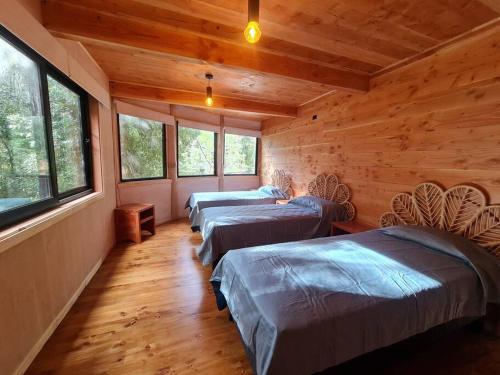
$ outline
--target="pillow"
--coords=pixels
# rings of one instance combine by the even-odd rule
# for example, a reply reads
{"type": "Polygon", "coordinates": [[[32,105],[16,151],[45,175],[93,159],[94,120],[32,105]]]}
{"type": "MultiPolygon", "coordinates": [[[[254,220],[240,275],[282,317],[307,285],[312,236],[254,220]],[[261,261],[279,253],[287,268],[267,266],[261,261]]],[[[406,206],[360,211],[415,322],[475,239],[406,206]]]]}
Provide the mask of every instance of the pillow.
{"type": "Polygon", "coordinates": [[[321,217],[320,224],[319,224],[323,229],[317,233],[321,232],[325,235],[329,234],[332,221],[343,221],[347,220],[347,213],[344,206],[340,204],[314,196],[306,195],[290,200],[289,204],[292,204],[314,209],[321,217]]]}
{"type": "Polygon", "coordinates": [[[257,190],[259,191],[272,196],[277,199],[287,199],[289,198],[285,192],[284,192],[280,189],[279,188],[272,185],[265,185],[261,187],[257,190]]]}
{"type": "Polygon", "coordinates": [[[487,253],[486,250],[467,239],[458,235],[448,232],[433,228],[413,225],[414,226],[396,226],[380,229],[381,232],[392,237],[414,242],[431,249],[457,258],[465,262],[474,269],[481,279],[485,293],[489,302],[500,303],[500,261],[493,256],[487,253]]]}
{"type": "Polygon", "coordinates": [[[301,196],[290,200],[289,204],[294,204],[312,208],[318,211],[322,210],[324,206],[330,206],[334,204],[335,203],[315,196],[305,195],[306,196],[301,196]]]}

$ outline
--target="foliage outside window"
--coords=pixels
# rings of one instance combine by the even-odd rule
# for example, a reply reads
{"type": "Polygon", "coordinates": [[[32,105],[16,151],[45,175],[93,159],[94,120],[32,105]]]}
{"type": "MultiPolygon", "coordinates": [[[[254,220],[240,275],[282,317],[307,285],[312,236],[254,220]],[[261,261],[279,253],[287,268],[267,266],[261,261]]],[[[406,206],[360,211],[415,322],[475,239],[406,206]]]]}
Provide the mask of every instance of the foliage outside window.
{"type": "Polygon", "coordinates": [[[29,203],[45,199],[51,196],[50,185],[45,189],[40,188],[38,181],[49,178],[48,155],[45,137],[43,109],[40,87],[40,81],[37,65],[4,40],[0,38],[0,212],[29,203]]]}
{"type": "Polygon", "coordinates": [[[86,93],[60,73],[42,58],[0,26],[0,227],[6,226],[35,215],[49,208],[57,206],[63,200],[72,199],[91,189],[90,176],[90,148],[86,113],[87,99],[86,93]]]}
{"type": "Polygon", "coordinates": [[[48,86],[54,148],[58,187],[60,194],[85,185],[85,168],[84,147],[82,133],[82,113],[79,96],[53,78],[48,76],[48,86]]]}
{"type": "Polygon", "coordinates": [[[178,177],[201,176],[214,176],[216,173],[216,133],[204,130],[178,126],[177,130],[178,142],[177,148],[178,156],[178,177]]]}
{"type": "Polygon", "coordinates": [[[256,175],[257,153],[257,138],[255,137],[225,133],[225,140],[224,165],[224,173],[227,175],[256,175]]]}
{"type": "Polygon", "coordinates": [[[165,146],[165,130],[164,125],[160,122],[119,114],[118,121],[119,126],[120,144],[121,176],[123,181],[153,179],[165,178],[165,157],[166,153],[165,146]]]}

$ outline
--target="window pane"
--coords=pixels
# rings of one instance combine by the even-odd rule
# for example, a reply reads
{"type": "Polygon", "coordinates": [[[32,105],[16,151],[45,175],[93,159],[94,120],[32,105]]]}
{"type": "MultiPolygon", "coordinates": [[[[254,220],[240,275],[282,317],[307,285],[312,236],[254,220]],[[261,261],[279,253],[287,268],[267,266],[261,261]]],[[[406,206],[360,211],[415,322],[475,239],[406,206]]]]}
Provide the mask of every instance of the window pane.
{"type": "Polygon", "coordinates": [[[178,176],[194,176],[215,175],[215,133],[210,131],[182,127],[178,125],[178,176]]]}
{"type": "Polygon", "coordinates": [[[225,134],[225,146],[224,169],[224,174],[256,174],[257,138],[253,137],[230,134],[225,134]]]}
{"type": "Polygon", "coordinates": [[[0,212],[51,197],[48,156],[46,144],[38,68],[34,62],[0,37],[0,212]]]}
{"type": "Polygon", "coordinates": [[[59,193],[63,193],[76,188],[86,186],[85,162],[83,150],[82,125],[82,120],[80,102],[80,96],[48,75],[48,84],[50,108],[52,121],[52,134],[53,136],[58,188],[59,193]]]}
{"type": "Polygon", "coordinates": [[[164,177],[164,145],[163,129],[164,125],[160,122],[142,119],[135,117],[119,114],[119,121],[120,144],[121,156],[121,171],[123,180],[155,178],[160,178],[164,177]]]}

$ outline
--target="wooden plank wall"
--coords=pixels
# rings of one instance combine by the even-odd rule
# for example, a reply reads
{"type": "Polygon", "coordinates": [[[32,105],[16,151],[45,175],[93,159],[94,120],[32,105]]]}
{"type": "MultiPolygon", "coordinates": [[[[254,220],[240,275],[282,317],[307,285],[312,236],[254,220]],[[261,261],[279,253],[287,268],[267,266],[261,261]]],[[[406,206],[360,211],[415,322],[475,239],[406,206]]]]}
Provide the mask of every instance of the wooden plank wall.
{"type": "Polygon", "coordinates": [[[460,183],[478,183],[488,192],[493,203],[500,203],[500,25],[478,34],[449,46],[424,59],[373,79],[371,92],[364,94],[345,94],[335,93],[299,108],[299,117],[293,120],[271,119],[263,123],[263,183],[269,183],[273,168],[283,168],[293,176],[293,187],[296,194],[305,194],[310,177],[323,172],[337,173],[342,181],[350,185],[353,191],[353,201],[358,210],[358,220],[375,225],[381,213],[388,209],[390,201],[395,192],[410,191],[418,182],[435,181],[447,187],[460,183]]]}

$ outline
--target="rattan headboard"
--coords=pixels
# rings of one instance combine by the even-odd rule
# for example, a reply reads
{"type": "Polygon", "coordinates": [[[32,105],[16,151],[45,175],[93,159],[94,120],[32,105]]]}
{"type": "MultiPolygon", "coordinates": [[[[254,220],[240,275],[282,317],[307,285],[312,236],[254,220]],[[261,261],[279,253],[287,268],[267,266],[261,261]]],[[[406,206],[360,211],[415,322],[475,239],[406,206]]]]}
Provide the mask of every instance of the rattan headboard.
{"type": "Polygon", "coordinates": [[[337,176],[333,174],[328,175],[324,174],[320,174],[311,181],[308,186],[308,190],[309,194],[319,197],[323,199],[330,200],[342,205],[343,205],[346,211],[346,219],[349,221],[353,220],[356,214],[355,206],[350,202],[351,192],[347,185],[339,183],[339,180],[337,176]]]}
{"type": "Polygon", "coordinates": [[[291,184],[291,177],[285,173],[286,172],[282,169],[276,169],[273,174],[272,177],[272,185],[279,188],[281,190],[286,194],[288,198],[291,197],[292,193],[291,184]]]}
{"type": "Polygon", "coordinates": [[[379,222],[381,227],[396,225],[421,225],[440,229],[458,234],[476,243],[486,249],[500,259],[500,205],[487,205],[487,200],[484,194],[477,188],[467,185],[458,185],[445,191],[439,186],[433,183],[422,183],[417,186],[412,194],[406,193],[400,193],[394,196],[391,202],[392,212],[386,212],[380,218],[379,222]]]}

